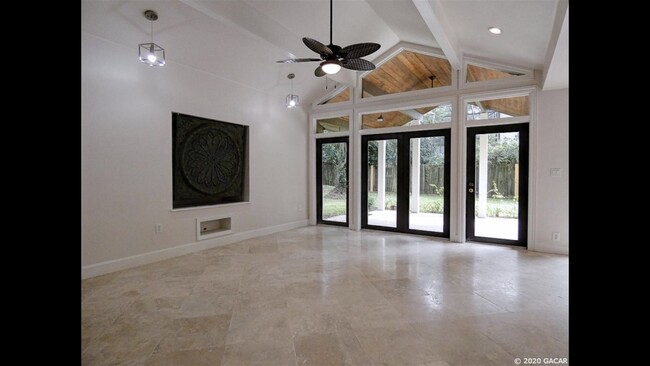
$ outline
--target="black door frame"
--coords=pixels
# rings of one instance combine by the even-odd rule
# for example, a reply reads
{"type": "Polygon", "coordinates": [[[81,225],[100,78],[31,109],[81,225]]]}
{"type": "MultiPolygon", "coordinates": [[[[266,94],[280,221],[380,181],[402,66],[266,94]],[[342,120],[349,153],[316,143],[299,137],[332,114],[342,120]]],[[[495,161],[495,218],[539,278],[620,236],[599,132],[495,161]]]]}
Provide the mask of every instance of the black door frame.
{"type": "Polygon", "coordinates": [[[343,137],[325,138],[316,139],[316,194],[317,204],[316,208],[317,214],[317,224],[325,224],[343,226],[349,226],[349,173],[350,148],[349,139],[348,135],[343,137]],[[345,143],[347,152],[346,163],[346,173],[347,177],[346,192],[346,221],[342,222],[326,220],[323,219],[322,214],[323,203],[322,190],[322,145],[325,143],[345,143]]]}
{"type": "Polygon", "coordinates": [[[522,123],[518,124],[513,124],[473,127],[467,127],[467,157],[466,166],[467,170],[466,205],[466,240],[470,241],[523,246],[527,246],[528,212],[528,197],[529,145],[529,123],[522,123]],[[515,240],[475,236],[475,196],[473,192],[475,187],[469,185],[475,182],[476,174],[475,169],[476,139],[476,135],[490,133],[504,133],[507,132],[519,132],[519,190],[518,213],[518,240],[515,240]]]}
{"type": "Polygon", "coordinates": [[[361,139],[361,159],[362,163],[361,176],[361,227],[380,230],[450,238],[450,177],[451,129],[430,130],[381,134],[363,135],[361,139]],[[445,155],[444,168],[444,182],[445,188],[443,192],[444,201],[443,224],[443,232],[437,232],[409,229],[409,221],[410,157],[410,139],[414,138],[435,137],[445,137],[444,151],[445,155]],[[368,224],[368,208],[367,204],[368,198],[368,141],[397,139],[397,192],[396,196],[397,207],[396,228],[368,224]]]}

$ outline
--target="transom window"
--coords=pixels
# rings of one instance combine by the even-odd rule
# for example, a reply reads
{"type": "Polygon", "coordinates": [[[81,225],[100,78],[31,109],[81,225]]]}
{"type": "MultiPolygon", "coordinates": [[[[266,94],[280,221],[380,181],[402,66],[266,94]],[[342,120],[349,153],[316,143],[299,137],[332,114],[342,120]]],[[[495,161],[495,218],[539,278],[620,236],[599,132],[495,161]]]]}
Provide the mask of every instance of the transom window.
{"type": "Polygon", "coordinates": [[[319,103],[318,104],[320,105],[331,104],[350,101],[350,95],[351,97],[350,88],[346,87],[345,87],[341,89],[341,91],[335,94],[331,97],[326,99],[319,103]]]}
{"type": "Polygon", "coordinates": [[[525,116],[529,114],[529,96],[518,96],[513,97],[494,99],[490,99],[471,101],[467,103],[467,120],[476,120],[497,119],[513,117],[525,116]]]}
{"type": "Polygon", "coordinates": [[[349,131],[349,116],[340,116],[342,117],[325,118],[321,119],[317,119],[316,124],[316,133],[323,133],[334,132],[349,131]]]}
{"type": "Polygon", "coordinates": [[[452,85],[452,79],[451,64],[445,58],[432,56],[407,50],[403,50],[398,54],[387,61],[383,63],[374,70],[362,78],[362,98],[419,90],[434,88],[452,85]]]}
{"type": "Polygon", "coordinates": [[[364,114],[362,118],[362,129],[368,129],[395,127],[399,127],[428,124],[444,123],[451,122],[452,114],[452,107],[450,103],[437,106],[431,106],[411,109],[407,109],[377,113],[364,114]]]}

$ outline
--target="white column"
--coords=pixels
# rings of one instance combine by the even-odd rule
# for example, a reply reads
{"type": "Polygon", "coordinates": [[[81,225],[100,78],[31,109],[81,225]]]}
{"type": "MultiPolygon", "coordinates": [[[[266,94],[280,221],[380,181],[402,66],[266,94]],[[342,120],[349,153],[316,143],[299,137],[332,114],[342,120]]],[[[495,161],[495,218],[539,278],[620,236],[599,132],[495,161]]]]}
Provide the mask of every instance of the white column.
{"type": "Polygon", "coordinates": [[[378,210],[383,211],[385,207],[385,184],[386,162],[386,140],[378,141],[378,158],[377,156],[378,163],[377,194],[377,202],[378,210]]]}
{"type": "Polygon", "coordinates": [[[478,212],[478,217],[483,218],[487,216],[487,202],[488,180],[488,134],[481,134],[479,137],[479,176],[477,188],[479,193],[478,212]]]}
{"type": "Polygon", "coordinates": [[[414,213],[419,213],[420,193],[419,194],[420,188],[420,138],[412,138],[411,141],[412,161],[411,170],[411,204],[410,211],[414,213]]]}

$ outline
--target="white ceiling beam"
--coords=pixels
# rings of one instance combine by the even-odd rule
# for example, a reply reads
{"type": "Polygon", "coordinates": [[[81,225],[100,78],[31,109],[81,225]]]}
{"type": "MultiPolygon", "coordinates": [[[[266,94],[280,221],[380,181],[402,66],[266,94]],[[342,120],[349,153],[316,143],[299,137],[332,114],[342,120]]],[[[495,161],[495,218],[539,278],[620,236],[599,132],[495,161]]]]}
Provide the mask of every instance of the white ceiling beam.
{"type": "Polygon", "coordinates": [[[423,115],[423,114],[413,109],[408,109],[404,110],[400,110],[398,111],[406,115],[415,120],[419,120],[422,119],[423,115]]]}
{"type": "Polygon", "coordinates": [[[461,69],[461,63],[460,58],[461,54],[456,36],[446,18],[440,0],[412,0],[419,13],[436,40],[439,46],[449,61],[453,69],[457,70],[461,69]]]}
{"type": "Polygon", "coordinates": [[[547,50],[542,79],[542,90],[548,90],[568,87],[568,21],[569,12],[568,7],[568,0],[560,0],[558,3],[550,41],[547,50]]]}
{"type": "Polygon", "coordinates": [[[301,44],[300,37],[294,34],[283,26],[243,1],[218,1],[192,0],[179,0],[182,2],[200,12],[218,21],[228,25],[252,37],[266,42],[284,51],[287,58],[292,58],[296,57],[293,52],[301,44]]]}

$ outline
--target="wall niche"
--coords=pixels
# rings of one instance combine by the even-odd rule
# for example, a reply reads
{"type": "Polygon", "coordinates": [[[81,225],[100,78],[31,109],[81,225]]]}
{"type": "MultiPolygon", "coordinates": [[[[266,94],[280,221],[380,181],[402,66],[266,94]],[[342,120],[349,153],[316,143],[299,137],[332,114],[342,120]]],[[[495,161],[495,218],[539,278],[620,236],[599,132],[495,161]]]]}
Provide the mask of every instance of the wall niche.
{"type": "Polygon", "coordinates": [[[248,126],[172,112],[173,176],[173,209],[214,205],[247,201],[248,173],[248,126]]]}

